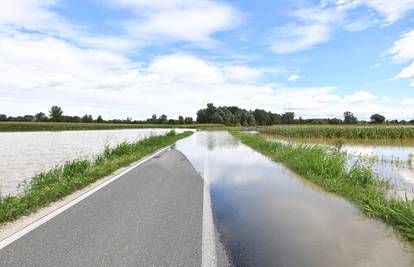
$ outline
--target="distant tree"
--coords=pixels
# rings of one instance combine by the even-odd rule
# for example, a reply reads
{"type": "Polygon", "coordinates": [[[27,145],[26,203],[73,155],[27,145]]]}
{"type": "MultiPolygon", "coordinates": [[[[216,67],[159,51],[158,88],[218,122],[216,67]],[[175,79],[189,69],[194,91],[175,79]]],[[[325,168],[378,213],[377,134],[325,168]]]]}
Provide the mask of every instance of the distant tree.
{"type": "Polygon", "coordinates": [[[294,120],[295,114],[292,112],[287,112],[283,114],[282,113],[281,120],[282,118],[282,123],[289,124],[294,122],[294,120]]]}
{"type": "Polygon", "coordinates": [[[36,114],[35,115],[34,117],[35,121],[39,122],[46,121],[47,121],[48,118],[47,117],[45,114],[46,113],[40,112],[36,114]]]}
{"type": "Polygon", "coordinates": [[[178,119],[178,123],[180,124],[184,124],[184,120],[183,116],[180,115],[178,119]]]}
{"type": "Polygon", "coordinates": [[[197,117],[196,119],[198,123],[209,123],[207,114],[206,109],[200,109],[197,113],[197,117]]]}
{"type": "Polygon", "coordinates": [[[353,113],[349,111],[345,111],[347,112],[344,112],[344,123],[348,124],[352,124],[357,123],[358,120],[357,119],[353,114],[353,113]]]}
{"type": "Polygon", "coordinates": [[[92,115],[85,114],[82,118],[82,122],[85,123],[89,123],[93,122],[93,120],[92,115]]]}
{"type": "Polygon", "coordinates": [[[97,123],[103,123],[104,121],[101,115],[99,115],[96,120],[97,123]]]}
{"type": "Polygon", "coordinates": [[[184,122],[186,124],[192,124],[193,122],[193,118],[191,117],[185,117],[184,122]]]}
{"type": "Polygon", "coordinates": [[[253,113],[255,118],[256,124],[261,125],[265,125],[269,124],[269,113],[262,109],[255,109],[253,113]]]}
{"type": "Polygon", "coordinates": [[[7,116],[4,114],[0,114],[0,121],[7,121],[7,116]]]}
{"type": "Polygon", "coordinates": [[[256,121],[254,116],[250,111],[247,116],[247,121],[248,125],[252,126],[256,125],[256,121]]]}
{"type": "Polygon", "coordinates": [[[150,123],[157,123],[157,115],[155,114],[153,114],[150,121],[152,122],[150,123]]]}
{"type": "Polygon", "coordinates": [[[158,123],[162,124],[166,124],[168,123],[168,119],[166,115],[165,114],[161,115],[158,119],[158,123]]]}
{"type": "Polygon", "coordinates": [[[208,103],[207,106],[206,113],[208,120],[209,123],[213,122],[212,121],[212,119],[217,110],[217,108],[212,104],[214,103],[208,103]]]}
{"type": "Polygon", "coordinates": [[[62,117],[63,113],[62,109],[58,106],[52,106],[49,112],[51,120],[55,122],[59,122],[62,121],[62,117]]]}
{"type": "Polygon", "coordinates": [[[384,116],[377,113],[375,114],[374,114],[370,117],[371,121],[371,123],[380,124],[384,123],[385,119],[385,117],[384,116]]]}

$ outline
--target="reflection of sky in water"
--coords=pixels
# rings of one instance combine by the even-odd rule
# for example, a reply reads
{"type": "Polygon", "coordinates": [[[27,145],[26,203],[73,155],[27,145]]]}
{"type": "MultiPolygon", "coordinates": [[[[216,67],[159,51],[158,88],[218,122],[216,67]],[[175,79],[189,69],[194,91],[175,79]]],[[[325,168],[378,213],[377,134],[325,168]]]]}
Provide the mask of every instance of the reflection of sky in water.
{"type": "MultiPolygon", "coordinates": [[[[398,145],[398,142],[394,145],[390,144],[384,145],[367,143],[369,144],[344,144],[341,149],[343,151],[350,155],[349,162],[349,166],[353,165],[356,160],[363,158],[366,164],[373,163],[372,167],[374,172],[378,174],[383,178],[390,181],[395,187],[397,194],[403,196],[406,194],[409,196],[414,196],[414,160],[412,165],[409,163],[413,157],[414,153],[414,145],[398,145]]],[[[335,143],[335,141],[325,142],[328,140],[320,139],[302,139],[305,144],[314,144],[331,145],[335,143]]],[[[280,139],[280,137],[272,137],[268,135],[265,135],[267,138],[285,143],[301,143],[300,139],[280,139]]]]}
{"type": "Polygon", "coordinates": [[[69,160],[80,159],[92,159],[94,155],[98,154],[103,152],[105,146],[112,146],[124,142],[130,142],[142,139],[150,135],[156,135],[163,134],[171,130],[169,129],[126,129],[122,130],[77,131],[47,132],[24,132],[0,133],[0,194],[3,195],[15,194],[19,192],[18,188],[18,184],[33,177],[36,173],[50,169],[69,160]]]}
{"type": "Polygon", "coordinates": [[[404,250],[404,245],[411,250],[411,245],[400,240],[391,229],[376,221],[368,219],[360,215],[358,210],[346,201],[340,198],[324,192],[307,181],[302,179],[281,165],[273,162],[235,140],[226,132],[199,132],[192,136],[178,142],[176,148],[185,154],[199,172],[203,172],[206,155],[208,159],[208,167],[214,217],[226,249],[236,265],[251,266],[409,266],[413,264],[413,254],[404,250]]]}

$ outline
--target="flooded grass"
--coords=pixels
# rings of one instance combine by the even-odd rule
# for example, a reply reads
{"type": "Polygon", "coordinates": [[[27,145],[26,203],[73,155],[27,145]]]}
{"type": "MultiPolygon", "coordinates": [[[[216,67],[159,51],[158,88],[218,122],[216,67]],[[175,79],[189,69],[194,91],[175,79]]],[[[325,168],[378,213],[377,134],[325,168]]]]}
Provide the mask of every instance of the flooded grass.
{"type": "Polygon", "coordinates": [[[259,127],[257,130],[261,133],[287,137],[306,138],[334,138],[357,139],[374,139],[395,140],[414,139],[414,127],[406,126],[333,126],[320,126],[310,125],[302,126],[296,125],[292,126],[285,125],[281,126],[277,126],[259,127]]]}
{"type": "Polygon", "coordinates": [[[24,215],[27,215],[36,210],[94,182],[99,179],[112,173],[119,168],[124,167],[154,152],[159,149],[168,145],[174,144],[178,140],[189,136],[193,133],[188,131],[178,134],[171,130],[169,133],[159,136],[152,136],[134,143],[123,143],[111,148],[107,147],[103,153],[96,156],[93,161],[83,160],[70,161],[49,171],[38,174],[31,181],[25,185],[26,191],[22,196],[7,196],[0,200],[0,224],[14,220],[24,215]]]}
{"type": "Polygon", "coordinates": [[[130,129],[153,128],[176,128],[199,129],[220,129],[224,127],[224,125],[218,124],[181,124],[177,125],[161,124],[124,124],[102,123],[76,123],[54,122],[0,122],[0,132],[12,132],[35,131],[61,131],[84,130],[100,130],[123,129],[130,129]]]}
{"type": "Polygon", "coordinates": [[[350,200],[361,208],[369,216],[381,219],[391,225],[409,239],[414,240],[414,201],[409,199],[391,198],[388,193],[391,186],[387,181],[381,179],[374,174],[369,167],[363,165],[357,162],[350,168],[347,167],[347,160],[345,154],[326,147],[314,145],[295,145],[267,140],[263,136],[240,133],[242,132],[231,131],[232,135],[240,140],[245,144],[257,151],[276,161],[281,162],[294,171],[317,184],[327,191],[336,193],[350,200]]]}

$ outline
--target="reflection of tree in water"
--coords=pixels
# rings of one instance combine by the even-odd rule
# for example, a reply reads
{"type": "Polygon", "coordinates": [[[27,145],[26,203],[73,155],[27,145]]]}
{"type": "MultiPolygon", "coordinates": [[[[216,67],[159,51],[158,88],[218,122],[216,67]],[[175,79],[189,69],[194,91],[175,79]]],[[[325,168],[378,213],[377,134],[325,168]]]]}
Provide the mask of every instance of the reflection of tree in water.
{"type": "Polygon", "coordinates": [[[210,151],[214,150],[214,148],[222,147],[233,148],[237,147],[239,145],[239,141],[238,141],[232,137],[229,133],[222,131],[224,132],[204,132],[197,135],[197,142],[198,144],[203,146],[207,146],[208,150],[210,151]]]}

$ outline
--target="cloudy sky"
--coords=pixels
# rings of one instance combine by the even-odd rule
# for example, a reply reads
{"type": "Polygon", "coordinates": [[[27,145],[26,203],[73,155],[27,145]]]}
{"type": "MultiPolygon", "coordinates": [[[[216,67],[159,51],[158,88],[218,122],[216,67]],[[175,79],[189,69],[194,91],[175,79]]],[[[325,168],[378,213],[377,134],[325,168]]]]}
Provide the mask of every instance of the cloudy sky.
{"type": "Polygon", "coordinates": [[[105,118],[123,118],[144,119],[155,113],[175,117],[181,114],[194,116],[199,108],[210,102],[220,105],[236,105],[247,109],[262,108],[275,112],[294,111],[299,117],[340,117],[345,110],[353,111],[360,119],[365,119],[375,112],[383,113],[387,118],[414,119],[414,0],[260,0],[256,1],[246,0],[219,1],[199,0],[2,0],[0,4],[0,112],[9,115],[33,114],[40,111],[47,112],[51,105],[60,105],[67,115],[100,114],[105,118]]]}

